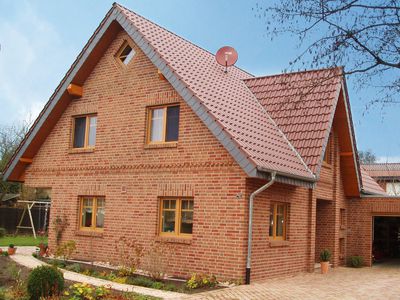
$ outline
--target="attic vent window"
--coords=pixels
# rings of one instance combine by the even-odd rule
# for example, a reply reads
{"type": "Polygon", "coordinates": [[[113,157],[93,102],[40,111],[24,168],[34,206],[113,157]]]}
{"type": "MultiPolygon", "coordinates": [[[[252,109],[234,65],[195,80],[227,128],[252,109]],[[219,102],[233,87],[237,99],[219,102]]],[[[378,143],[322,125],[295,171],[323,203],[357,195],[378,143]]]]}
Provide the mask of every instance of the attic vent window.
{"type": "Polygon", "coordinates": [[[130,61],[131,61],[135,54],[135,52],[131,46],[126,42],[123,43],[125,44],[123,44],[118,52],[117,57],[122,64],[127,65],[128,65],[130,61]]]}

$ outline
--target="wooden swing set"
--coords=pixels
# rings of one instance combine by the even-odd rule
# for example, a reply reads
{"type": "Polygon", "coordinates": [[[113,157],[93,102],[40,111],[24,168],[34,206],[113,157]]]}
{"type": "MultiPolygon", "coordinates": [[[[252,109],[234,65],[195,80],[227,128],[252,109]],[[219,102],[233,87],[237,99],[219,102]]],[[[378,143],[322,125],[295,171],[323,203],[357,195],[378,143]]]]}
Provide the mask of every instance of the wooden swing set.
{"type": "Polygon", "coordinates": [[[31,200],[33,201],[25,200],[19,200],[16,202],[25,204],[24,209],[17,227],[16,234],[17,235],[20,229],[31,229],[34,237],[35,239],[37,238],[31,210],[35,205],[39,205],[39,209],[41,210],[44,205],[45,212],[44,223],[42,227],[42,228],[46,229],[47,225],[47,217],[51,202],[50,201],[40,200],[31,200]],[[22,226],[23,221],[26,214],[27,213],[28,213],[30,222],[30,226],[22,226]]]}

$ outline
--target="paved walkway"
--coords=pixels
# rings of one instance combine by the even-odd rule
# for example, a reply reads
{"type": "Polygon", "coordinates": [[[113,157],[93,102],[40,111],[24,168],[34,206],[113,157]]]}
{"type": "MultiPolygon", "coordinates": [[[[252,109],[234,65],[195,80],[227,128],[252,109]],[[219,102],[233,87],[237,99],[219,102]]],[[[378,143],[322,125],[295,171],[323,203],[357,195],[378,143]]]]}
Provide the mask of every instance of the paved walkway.
{"type": "Polygon", "coordinates": [[[308,273],[286,278],[270,280],[260,283],[239,286],[231,288],[202,293],[185,299],[197,300],[201,299],[210,300],[236,300],[259,299],[265,300],[272,299],[325,299],[400,299],[400,265],[385,265],[384,264],[371,268],[366,267],[360,269],[348,268],[342,267],[330,270],[330,274],[324,275],[317,273],[308,273]]]}
{"type": "MultiPolygon", "coordinates": [[[[143,287],[117,283],[110,281],[92,277],[77,273],[60,269],[63,273],[66,280],[78,282],[85,283],[95,286],[108,286],[115,290],[126,292],[134,292],[140,294],[152,296],[157,297],[164,299],[181,299],[185,295],[179,293],[164,291],[153,289],[143,287]]],[[[15,255],[10,256],[15,262],[29,268],[34,268],[41,265],[44,265],[45,263],[33,257],[31,253],[35,252],[36,247],[18,247],[17,252],[15,255]]]]}
{"type": "MultiPolygon", "coordinates": [[[[65,279],[72,281],[82,282],[97,286],[107,285],[116,290],[133,292],[168,299],[203,300],[259,300],[277,299],[281,300],[292,299],[299,299],[303,300],[312,299],[386,299],[400,299],[400,262],[397,264],[383,264],[368,268],[355,269],[342,267],[330,270],[329,274],[323,275],[316,273],[311,274],[309,273],[302,274],[292,277],[287,277],[280,279],[269,280],[263,282],[206,292],[194,295],[186,295],[178,293],[162,291],[141,287],[117,283],[63,270],[65,279]]],[[[35,249],[35,247],[19,247],[17,254],[10,257],[16,262],[27,267],[32,268],[45,263],[32,257],[31,254],[35,249]]]]}

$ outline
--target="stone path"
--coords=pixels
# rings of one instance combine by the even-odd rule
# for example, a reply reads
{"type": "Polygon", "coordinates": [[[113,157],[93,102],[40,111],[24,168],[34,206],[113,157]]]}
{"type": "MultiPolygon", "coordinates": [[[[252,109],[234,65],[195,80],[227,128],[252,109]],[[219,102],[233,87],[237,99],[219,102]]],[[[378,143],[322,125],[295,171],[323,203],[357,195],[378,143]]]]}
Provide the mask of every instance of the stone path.
{"type": "MultiPolygon", "coordinates": [[[[152,296],[157,297],[164,299],[182,299],[184,295],[179,293],[164,291],[153,289],[143,287],[117,283],[110,281],[92,277],[77,273],[65,270],[61,270],[64,275],[64,279],[77,282],[86,283],[95,286],[108,286],[115,290],[126,292],[134,292],[140,294],[152,296]]],[[[34,268],[41,265],[45,264],[45,263],[33,257],[31,253],[35,252],[36,247],[18,247],[17,252],[15,255],[10,256],[15,262],[29,268],[34,268]]]]}
{"type": "Polygon", "coordinates": [[[383,264],[369,268],[367,267],[359,269],[340,267],[335,269],[331,269],[329,274],[325,275],[317,273],[308,273],[302,274],[292,277],[287,277],[280,279],[275,279],[249,285],[244,285],[231,288],[202,293],[197,295],[185,298],[183,299],[200,300],[234,300],[263,299],[261,300],[276,299],[282,300],[291,299],[344,299],[348,300],[353,299],[400,299],[400,265],[387,265],[383,264]]]}

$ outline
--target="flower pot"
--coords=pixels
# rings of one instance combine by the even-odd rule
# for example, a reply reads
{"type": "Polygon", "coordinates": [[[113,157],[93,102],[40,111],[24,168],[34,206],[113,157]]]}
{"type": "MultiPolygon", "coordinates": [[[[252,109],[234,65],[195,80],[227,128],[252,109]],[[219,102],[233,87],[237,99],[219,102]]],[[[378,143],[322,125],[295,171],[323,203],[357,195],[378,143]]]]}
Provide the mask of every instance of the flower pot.
{"type": "Polygon", "coordinates": [[[329,261],[325,262],[320,262],[321,266],[321,273],[323,274],[327,274],[329,269],[329,261]]]}
{"type": "Polygon", "coordinates": [[[8,254],[10,255],[14,255],[16,252],[16,248],[14,247],[15,248],[10,248],[9,246],[8,250],[8,254]]]}
{"type": "Polygon", "coordinates": [[[46,254],[48,246],[42,243],[40,245],[39,243],[39,247],[40,251],[39,249],[39,254],[40,256],[44,256],[46,254]]]}

